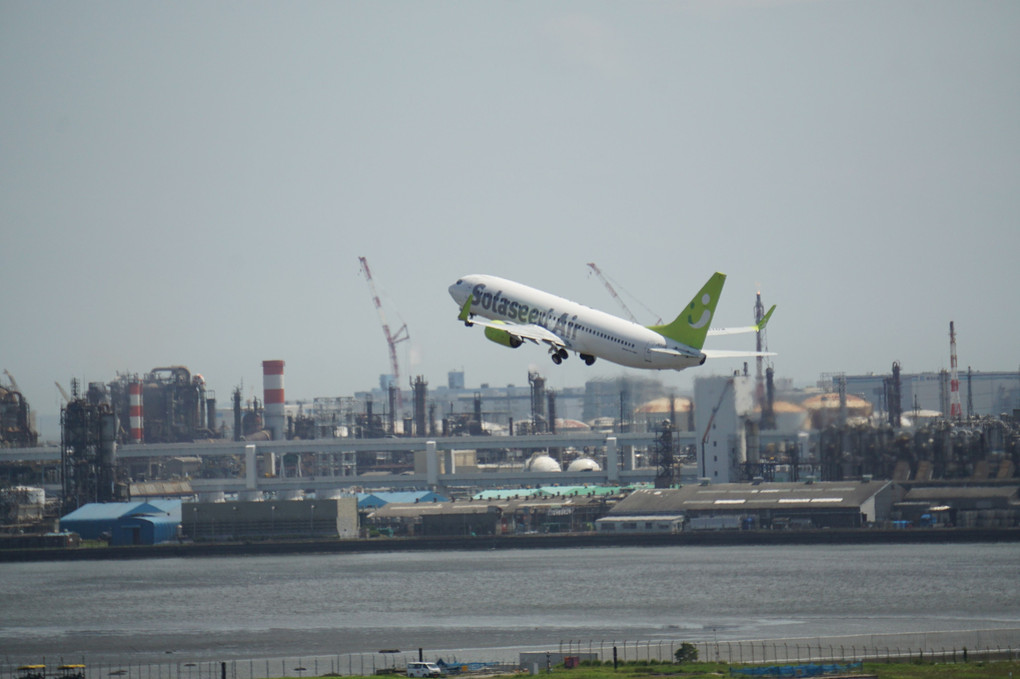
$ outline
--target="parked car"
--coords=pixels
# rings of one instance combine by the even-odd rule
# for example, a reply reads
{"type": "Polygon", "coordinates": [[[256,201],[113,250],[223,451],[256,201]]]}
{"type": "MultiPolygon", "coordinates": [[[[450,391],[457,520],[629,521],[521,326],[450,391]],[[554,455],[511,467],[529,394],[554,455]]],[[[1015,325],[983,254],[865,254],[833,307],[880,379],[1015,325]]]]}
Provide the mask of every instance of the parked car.
{"type": "Polygon", "coordinates": [[[410,662],[407,664],[406,677],[440,677],[443,673],[439,666],[431,662],[410,662]]]}

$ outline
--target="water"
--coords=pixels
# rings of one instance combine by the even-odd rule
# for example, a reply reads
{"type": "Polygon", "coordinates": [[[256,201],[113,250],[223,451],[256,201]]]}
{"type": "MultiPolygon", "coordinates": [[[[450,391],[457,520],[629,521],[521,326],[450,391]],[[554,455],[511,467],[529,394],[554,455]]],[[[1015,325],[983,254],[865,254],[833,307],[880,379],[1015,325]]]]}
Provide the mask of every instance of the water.
{"type": "Polygon", "coordinates": [[[600,548],[505,551],[417,552],[0,564],[0,651],[13,662],[27,662],[45,656],[137,663],[324,655],[396,649],[464,649],[550,646],[567,639],[600,642],[667,639],[701,641],[987,629],[1020,627],[1020,546],[1013,544],[923,545],[600,548]]]}

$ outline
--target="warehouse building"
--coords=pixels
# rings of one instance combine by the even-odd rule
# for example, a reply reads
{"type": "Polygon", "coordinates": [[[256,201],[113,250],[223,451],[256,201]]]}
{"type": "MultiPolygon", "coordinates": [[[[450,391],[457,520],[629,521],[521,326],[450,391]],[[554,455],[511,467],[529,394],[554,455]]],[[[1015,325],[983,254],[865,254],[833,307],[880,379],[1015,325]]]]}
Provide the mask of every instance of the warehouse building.
{"type": "Polygon", "coordinates": [[[594,530],[595,521],[606,513],[608,506],[618,499],[619,488],[602,488],[591,486],[571,486],[507,491],[490,491],[484,494],[486,499],[475,498],[465,501],[407,504],[391,503],[368,512],[364,518],[367,530],[394,535],[411,536],[478,535],[534,533],[584,532],[594,530]]]}
{"type": "Polygon", "coordinates": [[[1005,528],[1020,525],[1020,486],[1003,484],[971,485],[945,484],[947,485],[911,487],[893,509],[894,519],[911,526],[955,526],[969,528],[1005,528]]]}
{"type": "Polygon", "coordinates": [[[659,518],[669,521],[655,521],[649,531],[674,530],[668,523],[682,516],[684,530],[734,528],[855,528],[888,521],[896,490],[890,482],[865,481],[827,482],[689,485],[678,488],[637,490],[614,506],[608,513],[607,519],[596,523],[600,531],[615,530],[610,526],[633,523],[634,530],[659,518]]]}
{"type": "Polygon", "coordinates": [[[358,538],[358,522],[357,499],[353,496],[333,499],[310,499],[302,500],[201,502],[183,504],[182,511],[182,530],[184,537],[197,541],[257,539],[358,538]]]}
{"type": "Polygon", "coordinates": [[[118,502],[86,504],[60,519],[60,527],[62,531],[77,533],[84,540],[108,540],[111,545],[151,545],[178,540],[178,527],[181,523],[181,500],[153,500],[149,502],[118,502]]]}

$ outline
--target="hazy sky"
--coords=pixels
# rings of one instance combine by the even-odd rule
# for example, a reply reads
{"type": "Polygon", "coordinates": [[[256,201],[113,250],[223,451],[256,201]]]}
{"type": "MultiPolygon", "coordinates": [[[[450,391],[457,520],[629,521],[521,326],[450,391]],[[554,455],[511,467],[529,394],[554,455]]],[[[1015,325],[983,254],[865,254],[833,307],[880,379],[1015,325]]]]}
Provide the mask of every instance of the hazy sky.
{"type": "MultiPolygon", "coordinates": [[[[203,374],[222,400],[239,384],[260,395],[263,359],[285,359],[287,400],[347,394],[373,387],[390,366],[386,344],[357,256],[368,257],[393,331],[406,322],[412,340],[399,345],[404,385],[412,374],[443,385],[450,369],[464,369],[468,385],[526,383],[529,368],[538,367],[553,389],[628,371],[602,361],[589,369],[574,357],[556,368],[540,348],[504,349],[459,324],[446,287],[467,272],[511,277],[614,313],[623,312],[585,265],[593,260],[611,277],[642,322],[675,315],[714,270],[730,275],[713,325],[748,325],[757,289],[778,308],[767,333],[777,375],[809,386],[824,372],[886,372],[895,359],[910,373],[949,367],[948,324],[956,321],[961,369],[1017,370],[1020,327],[1020,2],[695,0],[684,2],[0,2],[0,369],[11,370],[37,414],[59,410],[55,381],[93,381],[178,363],[203,374]]],[[[742,361],[722,361],[662,378],[684,389],[695,374],[728,373],[742,361]]],[[[753,348],[753,336],[710,343],[716,348],[753,348]]]]}

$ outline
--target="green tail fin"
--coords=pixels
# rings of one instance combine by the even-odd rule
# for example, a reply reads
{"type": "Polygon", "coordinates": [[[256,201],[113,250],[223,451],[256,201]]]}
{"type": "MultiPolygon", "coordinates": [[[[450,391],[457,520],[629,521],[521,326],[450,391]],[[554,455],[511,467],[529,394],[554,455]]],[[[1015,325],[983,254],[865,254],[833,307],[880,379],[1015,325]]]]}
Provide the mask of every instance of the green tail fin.
{"type": "Polygon", "coordinates": [[[725,274],[716,272],[672,323],[648,327],[652,330],[668,338],[699,350],[703,347],[716,306],[720,296],[726,278],[725,274]]]}

